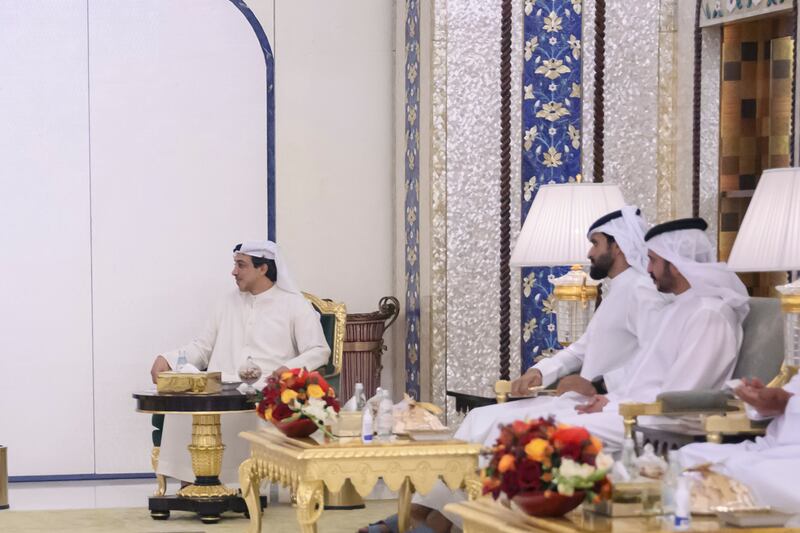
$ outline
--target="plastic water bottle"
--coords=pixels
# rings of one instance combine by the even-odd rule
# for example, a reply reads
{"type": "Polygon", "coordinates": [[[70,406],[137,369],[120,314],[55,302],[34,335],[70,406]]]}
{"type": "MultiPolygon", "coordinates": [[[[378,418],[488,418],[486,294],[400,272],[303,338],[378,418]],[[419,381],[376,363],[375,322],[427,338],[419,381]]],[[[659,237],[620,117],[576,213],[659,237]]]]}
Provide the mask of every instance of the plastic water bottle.
{"type": "Polygon", "coordinates": [[[378,406],[377,429],[378,437],[382,440],[388,440],[391,436],[394,422],[393,415],[393,403],[388,390],[382,390],[382,397],[378,406]]]}
{"type": "Polygon", "coordinates": [[[364,388],[362,383],[356,383],[355,386],[354,398],[356,399],[356,411],[363,411],[366,404],[366,399],[364,393],[364,388]]]}
{"type": "Polygon", "coordinates": [[[676,531],[685,531],[689,530],[691,522],[691,497],[689,484],[690,480],[684,476],[678,479],[677,489],[675,495],[675,511],[672,529],[676,531]]]}
{"type": "Polygon", "coordinates": [[[632,437],[626,437],[624,441],[621,457],[621,461],[623,466],[629,474],[631,478],[637,477],[635,462],[636,456],[635,447],[635,443],[632,437]]]}
{"type": "Polygon", "coordinates": [[[176,365],[176,367],[175,371],[177,372],[181,372],[183,368],[187,363],[187,359],[184,351],[182,349],[179,353],[179,356],[176,365]]]}
{"type": "Polygon", "coordinates": [[[362,442],[366,444],[372,442],[373,438],[373,418],[371,409],[367,408],[362,410],[362,442]]]}
{"type": "Polygon", "coordinates": [[[679,477],[680,479],[680,467],[677,450],[670,450],[668,453],[668,468],[662,479],[661,486],[661,504],[663,514],[668,523],[672,524],[674,522],[675,508],[676,503],[675,498],[679,477]]]}

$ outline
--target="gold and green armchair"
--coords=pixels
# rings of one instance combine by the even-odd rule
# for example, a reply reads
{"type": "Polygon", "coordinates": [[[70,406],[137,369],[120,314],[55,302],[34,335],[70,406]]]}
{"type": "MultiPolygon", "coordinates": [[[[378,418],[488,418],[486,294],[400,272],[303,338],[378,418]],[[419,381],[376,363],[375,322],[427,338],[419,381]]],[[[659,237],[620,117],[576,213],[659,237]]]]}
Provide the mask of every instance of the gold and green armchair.
{"type": "MultiPolygon", "coordinates": [[[[619,411],[623,418],[626,436],[642,436],[642,444],[650,442],[658,453],[665,454],[670,449],[676,449],[693,442],[703,441],[714,442],[736,442],[762,435],[768,422],[754,422],[747,418],[741,401],[722,391],[674,391],[662,393],[653,403],[630,403],[620,405],[619,411]],[[653,416],[661,418],[640,421],[639,417],[653,416]]],[[[787,383],[795,371],[782,364],[784,357],[783,326],[779,299],[754,297],[750,301],[750,311],[743,325],[743,340],[736,366],[733,373],[733,378],[757,377],[772,387],[780,387],[787,383]]]]}

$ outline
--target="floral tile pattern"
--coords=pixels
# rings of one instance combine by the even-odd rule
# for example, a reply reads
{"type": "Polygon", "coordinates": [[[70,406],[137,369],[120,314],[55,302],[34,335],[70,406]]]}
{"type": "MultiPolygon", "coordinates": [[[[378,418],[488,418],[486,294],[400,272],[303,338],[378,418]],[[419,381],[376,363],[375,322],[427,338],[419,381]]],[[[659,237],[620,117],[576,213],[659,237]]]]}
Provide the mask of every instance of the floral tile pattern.
{"type": "Polygon", "coordinates": [[[420,285],[419,266],[419,161],[419,42],[419,0],[406,0],[405,49],[406,56],[405,81],[405,148],[405,283],[406,291],[405,298],[406,308],[405,367],[406,375],[405,388],[408,395],[416,399],[420,399],[420,337],[419,333],[420,319],[419,289],[420,285]]]}
{"type": "MultiPolygon", "coordinates": [[[[525,0],[522,123],[522,198],[521,223],[525,218],[538,190],[542,184],[570,182],[579,179],[581,171],[581,80],[582,0],[525,0]]],[[[557,339],[551,280],[567,272],[567,267],[522,269],[521,327],[522,335],[522,372],[532,365],[543,353],[560,349],[557,339]]]]}

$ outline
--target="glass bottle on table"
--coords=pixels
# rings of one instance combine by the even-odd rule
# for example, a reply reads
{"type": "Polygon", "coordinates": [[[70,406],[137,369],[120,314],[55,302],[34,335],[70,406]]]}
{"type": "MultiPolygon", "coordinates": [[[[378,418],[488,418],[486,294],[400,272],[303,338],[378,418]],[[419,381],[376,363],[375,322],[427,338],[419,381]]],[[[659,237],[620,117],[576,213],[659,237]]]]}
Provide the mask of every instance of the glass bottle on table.
{"type": "Polygon", "coordinates": [[[662,512],[666,520],[671,524],[674,520],[676,503],[675,496],[677,490],[681,472],[677,450],[670,450],[668,453],[668,467],[662,479],[661,488],[661,500],[662,512]]]}
{"type": "Polygon", "coordinates": [[[380,440],[388,440],[391,436],[394,423],[393,412],[394,405],[391,399],[389,390],[382,390],[382,396],[378,407],[377,426],[377,433],[380,440]]]}
{"type": "Polygon", "coordinates": [[[353,398],[355,398],[356,408],[357,411],[363,411],[366,405],[366,398],[364,392],[364,388],[362,383],[355,383],[355,390],[353,398]]]}
{"type": "Polygon", "coordinates": [[[185,352],[182,348],[179,352],[179,356],[177,361],[176,364],[175,371],[177,372],[181,372],[183,368],[188,362],[186,357],[185,352]]]}

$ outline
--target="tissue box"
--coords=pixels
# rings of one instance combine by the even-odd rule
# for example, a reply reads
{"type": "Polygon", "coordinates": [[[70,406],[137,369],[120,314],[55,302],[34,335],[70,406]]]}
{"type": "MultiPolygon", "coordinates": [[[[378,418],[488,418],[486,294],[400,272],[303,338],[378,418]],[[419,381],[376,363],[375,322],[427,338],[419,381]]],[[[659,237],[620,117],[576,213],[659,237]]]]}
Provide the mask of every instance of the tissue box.
{"type": "Polygon", "coordinates": [[[356,437],[361,436],[362,424],[362,413],[359,411],[340,411],[337,416],[332,425],[332,434],[338,437],[356,437]]]}
{"type": "Polygon", "coordinates": [[[660,481],[633,481],[615,483],[612,488],[612,499],[585,507],[594,512],[605,516],[616,517],[651,516],[661,514],[660,481]]]}
{"type": "Polygon", "coordinates": [[[183,373],[168,371],[159,373],[157,380],[157,392],[162,393],[214,394],[219,393],[222,389],[222,377],[220,372],[183,373]]]}

